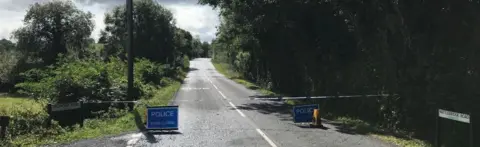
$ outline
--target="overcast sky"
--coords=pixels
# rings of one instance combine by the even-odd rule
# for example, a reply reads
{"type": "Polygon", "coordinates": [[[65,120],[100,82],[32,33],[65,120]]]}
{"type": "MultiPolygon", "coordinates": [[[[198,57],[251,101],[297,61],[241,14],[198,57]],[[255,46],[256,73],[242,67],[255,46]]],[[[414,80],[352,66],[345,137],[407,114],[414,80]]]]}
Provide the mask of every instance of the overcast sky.
{"type": "MultiPolygon", "coordinates": [[[[158,2],[170,10],[171,10],[175,18],[177,27],[179,27],[191,32],[193,36],[199,35],[202,41],[210,41],[215,37],[216,27],[219,23],[218,11],[209,6],[205,6],[197,4],[197,0],[153,0],[158,2]]],[[[44,2],[49,0],[0,0],[0,38],[6,38],[10,39],[12,31],[23,25],[22,21],[25,14],[30,5],[36,2],[44,2]]],[[[94,18],[95,27],[91,37],[98,39],[100,30],[104,28],[103,20],[105,12],[106,12],[116,6],[124,4],[126,0],[73,0],[77,7],[85,11],[89,11],[94,15],[93,20],[94,18]]]]}

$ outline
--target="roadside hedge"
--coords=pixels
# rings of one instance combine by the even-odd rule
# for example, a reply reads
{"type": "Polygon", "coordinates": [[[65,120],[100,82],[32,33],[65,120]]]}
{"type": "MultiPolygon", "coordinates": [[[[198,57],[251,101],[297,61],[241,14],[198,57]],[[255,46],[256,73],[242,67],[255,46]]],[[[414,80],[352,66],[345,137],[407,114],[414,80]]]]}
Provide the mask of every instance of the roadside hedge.
{"type": "MultiPolygon", "coordinates": [[[[73,102],[81,100],[85,101],[106,100],[126,100],[127,92],[127,75],[126,77],[127,68],[126,63],[117,58],[113,58],[106,62],[91,59],[68,61],[63,60],[56,65],[41,69],[32,69],[21,74],[24,82],[16,85],[20,93],[30,96],[36,99],[44,99],[51,103],[64,102],[73,102]]],[[[135,63],[134,92],[136,97],[148,96],[152,94],[152,90],[157,85],[162,85],[161,81],[162,77],[166,77],[166,72],[170,70],[167,66],[144,59],[137,59],[135,63]]]]}
{"type": "MultiPolygon", "coordinates": [[[[51,126],[47,128],[47,121],[48,115],[45,107],[47,103],[57,103],[83,101],[96,101],[100,100],[104,101],[123,100],[127,100],[127,64],[123,61],[117,58],[112,58],[106,62],[94,59],[72,60],[68,58],[62,58],[57,64],[44,68],[35,68],[21,73],[21,77],[24,82],[17,84],[16,87],[19,93],[27,95],[35,99],[45,110],[27,110],[32,108],[22,106],[14,107],[8,112],[0,112],[1,115],[7,115],[12,117],[10,123],[7,133],[7,137],[11,139],[24,135],[33,135],[46,136],[58,134],[64,132],[68,128],[63,128],[54,121],[51,126]]],[[[183,72],[180,68],[175,68],[150,61],[146,59],[136,59],[134,69],[134,92],[136,97],[148,99],[154,95],[156,90],[164,86],[168,86],[174,82],[173,76],[183,72]]],[[[110,114],[110,110],[115,107],[112,105],[103,110],[91,110],[91,113],[99,117],[110,114]]]]}

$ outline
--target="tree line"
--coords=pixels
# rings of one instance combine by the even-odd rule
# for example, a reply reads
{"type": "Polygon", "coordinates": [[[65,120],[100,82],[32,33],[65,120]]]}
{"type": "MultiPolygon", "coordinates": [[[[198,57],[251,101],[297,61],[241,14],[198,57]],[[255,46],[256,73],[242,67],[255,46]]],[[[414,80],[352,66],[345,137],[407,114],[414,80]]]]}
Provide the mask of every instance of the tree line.
{"type": "MultiPolygon", "coordinates": [[[[480,101],[478,97],[480,60],[478,40],[480,36],[480,5],[478,0],[397,0],[387,1],[365,0],[312,0],[308,1],[292,0],[287,1],[281,0],[258,1],[254,0],[200,0],[201,4],[206,4],[219,8],[222,19],[216,38],[212,43],[214,61],[228,63],[244,77],[267,88],[293,96],[327,95],[387,94],[391,95],[374,101],[379,104],[374,110],[366,112],[377,116],[376,122],[387,128],[413,131],[429,140],[433,140],[435,130],[434,125],[438,107],[464,113],[480,112],[476,106],[480,101]]],[[[329,103],[331,108],[358,111],[359,103],[351,105],[346,101],[342,103],[329,103]]],[[[455,132],[467,137],[469,131],[463,130],[455,132]]],[[[373,102],[364,98],[363,102],[373,102]]]]}
{"type": "MultiPolygon", "coordinates": [[[[61,61],[88,60],[86,59],[97,60],[107,62],[113,57],[126,61],[126,53],[125,49],[126,39],[125,6],[117,6],[105,14],[104,22],[106,27],[102,29],[97,43],[90,36],[95,26],[92,18],[94,14],[80,10],[70,1],[51,1],[53,2],[36,3],[31,5],[23,19],[24,25],[14,31],[11,35],[14,42],[7,39],[0,40],[0,62],[0,87],[1,91],[10,92],[16,91],[15,84],[25,82],[26,79],[20,74],[33,69],[43,69],[49,66],[55,66],[61,61]]],[[[151,0],[142,0],[134,2],[134,56],[139,59],[143,58],[161,64],[167,65],[172,68],[179,67],[188,68],[188,58],[205,57],[209,56],[209,42],[202,42],[198,36],[193,37],[191,33],[175,26],[175,21],[171,12],[159,4],[151,0]]]]}

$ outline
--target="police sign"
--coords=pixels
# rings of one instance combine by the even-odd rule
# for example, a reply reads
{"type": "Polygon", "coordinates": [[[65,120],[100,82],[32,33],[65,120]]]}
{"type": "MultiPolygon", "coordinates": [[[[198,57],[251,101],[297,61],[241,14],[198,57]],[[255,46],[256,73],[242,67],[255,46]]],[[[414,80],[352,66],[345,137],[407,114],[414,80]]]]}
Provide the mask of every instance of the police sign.
{"type": "Polygon", "coordinates": [[[300,105],[294,106],[293,110],[294,120],[295,123],[304,122],[312,122],[313,118],[313,113],[314,109],[319,109],[319,105],[317,104],[313,104],[309,105],[300,105]]]}
{"type": "Polygon", "coordinates": [[[161,107],[147,107],[147,117],[146,128],[152,130],[152,129],[157,130],[178,130],[178,106],[163,106],[161,107]]]}

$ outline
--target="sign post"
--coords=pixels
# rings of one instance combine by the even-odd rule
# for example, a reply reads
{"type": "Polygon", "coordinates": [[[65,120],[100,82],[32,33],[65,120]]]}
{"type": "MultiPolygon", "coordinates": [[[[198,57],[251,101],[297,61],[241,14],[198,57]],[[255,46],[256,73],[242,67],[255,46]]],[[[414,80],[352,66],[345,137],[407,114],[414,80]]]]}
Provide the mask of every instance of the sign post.
{"type": "MultiPolygon", "coordinates": [[[[470,124],[469,122],[470,126],[470,146],[473,147],[474,145],[474,137],[473,130],[474,132],[473,128],[473,124],[471,118],[470,120],[470,124]]],[[[470,113],[469,116],[472,116],[470,113]]]]}
{"type": "Polygon", "coordinates": [[[162,106],[160,107],[147,107],[147,114],[146,129],[149,130],[178,130],[178,106],[162,106]]]}
{"type": "Polygon", "coordinates": [[[319,105],[317,104],[313,104],[309,105],[298,105],[293,107],[293,113],[294,121],[295,123],[306,122],[312,122],[313,118],[313,115],[314,109],[319,109],[319,105]]]}
{"type": "Polygon", "coordinates": [[[465,123],[468,123],[470,127],[470,134],[469,132],[470,140],[470,146],[473,147],[473,141],[474,143],[473,136],[473,126],[472,122],[470,118],[471,115],[470,114],[466,114],[450,111],[439,109],[438,110],[438,115],[436,121],[436,132],[437,130],[436,137],[436,146],[439,147],[441,146],[440,141],[440,136],[441,128],[440,130],[441,123],[441,119],[439,118],[443,118],[452,120],[465,123]]]}

